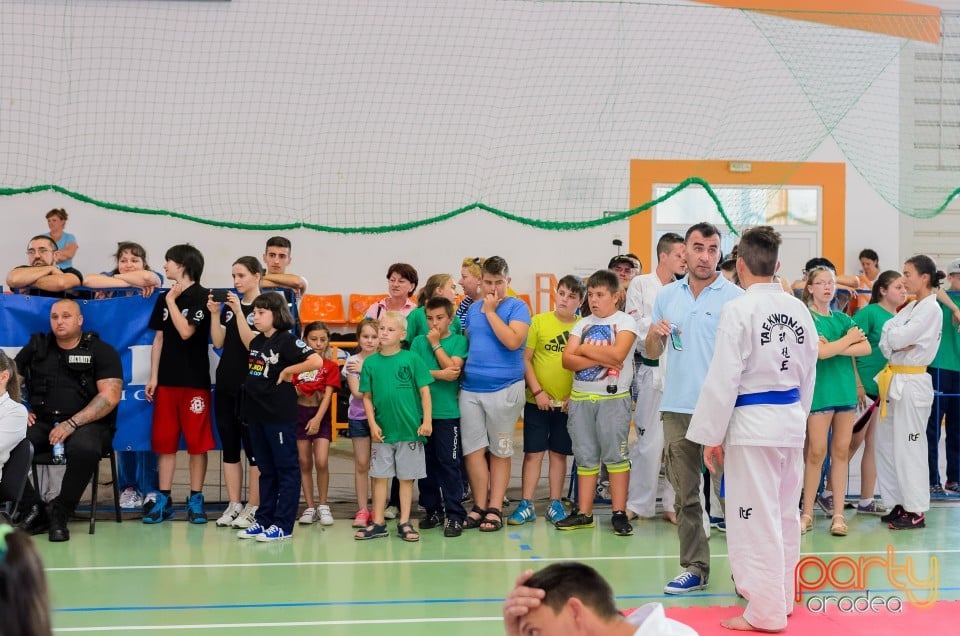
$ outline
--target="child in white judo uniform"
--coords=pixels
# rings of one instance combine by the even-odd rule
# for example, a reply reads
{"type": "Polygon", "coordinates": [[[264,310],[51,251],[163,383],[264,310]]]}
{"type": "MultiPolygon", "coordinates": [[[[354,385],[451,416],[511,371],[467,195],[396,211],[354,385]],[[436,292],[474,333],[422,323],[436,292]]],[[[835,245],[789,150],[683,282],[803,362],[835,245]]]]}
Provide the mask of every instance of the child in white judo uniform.
{"type": "Polygon", "coordinates": [[[941,312],[934,291],[945,276],[928,256],[919,255],[906,260],[903,272],[903,281],[908,293],[917,297],[884,325],[879,345],[890,364],[876,376],[880,395],[881,420],[876,433],[876,455],[878,480],[884,505],[892,508],[889,514],[880,518],[893,529],[917,529],[925,527],[925,513],[929,508],[926,428],[934,397],[931,377],[926,370],[936,356],[941,336],[941,312]]]}
{"type": "Polygon", "coordinates": [[[775,631],[784,629],[793,606],[794,571],[799,558],[800,529],[798,508],[803,472],[803,450],[806,422],[813,394],[817,356],[817,333],[808,309],[799,300],[784,293],[780,285],[772,280],[778,264],[780,235],[767,225],[745,231],[740,242],[736,271],[747,293],[725,305],[720,316],[714,355],[687,433],[688,440],[704,445],[704,462],[713,473],[724,466],[729,558],[737,589],[749,601],[743,615],[721,622],[729,629],[775,631]]]}

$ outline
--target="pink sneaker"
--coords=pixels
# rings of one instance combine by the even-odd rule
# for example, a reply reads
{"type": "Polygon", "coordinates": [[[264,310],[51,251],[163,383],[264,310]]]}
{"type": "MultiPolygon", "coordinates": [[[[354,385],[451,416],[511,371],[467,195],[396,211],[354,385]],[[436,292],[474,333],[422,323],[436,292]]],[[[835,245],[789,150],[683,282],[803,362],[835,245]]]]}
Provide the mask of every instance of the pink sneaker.
{"type": "Polygon", "coordinates": [[[368,508],[362,508],[357,512],[355,517],[352,523],[352,528],[365,528],[370,522],[371,514],[368,508]]]}

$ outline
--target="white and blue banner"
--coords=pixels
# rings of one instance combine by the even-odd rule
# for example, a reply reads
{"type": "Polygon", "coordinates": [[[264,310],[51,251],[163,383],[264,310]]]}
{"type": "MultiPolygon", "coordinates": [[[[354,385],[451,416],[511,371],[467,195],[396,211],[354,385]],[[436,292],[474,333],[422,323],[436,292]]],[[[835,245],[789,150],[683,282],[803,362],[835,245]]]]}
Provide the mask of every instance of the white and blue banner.
{"type": "MultiPolygon", "coordinates": [[[[101,339],[114,347],[120,355],[123,368],[123,391],[118,410],[117,429],[113,447],[120,450],[151,450],[150,437],[153,405],[146,400],[144,389],[149,379],[151,350],[155,332],[147,328],[149,319],[156,300],[156,294],[149,298],[133,295],[100,300],[78,300],[83,316],[83,331],[97,331],[101,339]]],[[[50,332],[49,311],[51,306],[57,299],[22,295],[0,294],[0,345],[12,358],[28,342],[33,332],[50,332]]],[[[211,368],[215,369],[218,357],[211,348],[211,368]]]]}

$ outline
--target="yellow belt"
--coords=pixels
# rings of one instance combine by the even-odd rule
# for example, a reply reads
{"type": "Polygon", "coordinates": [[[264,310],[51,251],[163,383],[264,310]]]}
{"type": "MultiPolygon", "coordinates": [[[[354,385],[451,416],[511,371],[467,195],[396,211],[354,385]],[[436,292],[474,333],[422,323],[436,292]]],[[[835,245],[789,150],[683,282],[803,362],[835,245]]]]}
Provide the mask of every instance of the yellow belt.
{"type": "Polygon", "coordinates": [[[880,405],[880,419],[885,418],[887,407],[887,396],[892,379],[894,374],[921,374],[926,373],[927,367],[921,366],[889,365],[888,363],[877,375],[877,381],[880,405]]]}

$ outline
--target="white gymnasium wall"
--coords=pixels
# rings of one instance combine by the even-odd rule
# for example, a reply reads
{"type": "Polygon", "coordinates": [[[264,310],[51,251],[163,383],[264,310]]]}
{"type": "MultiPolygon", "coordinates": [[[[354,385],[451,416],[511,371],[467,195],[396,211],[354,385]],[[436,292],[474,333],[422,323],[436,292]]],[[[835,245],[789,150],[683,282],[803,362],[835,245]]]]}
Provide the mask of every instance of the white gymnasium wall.
{"type": "MultiPolygon", "coordinates": [[[[0,155],[12,156],[21,135],[33,134],[50,145],[0,176],[0,185],[19,186],[50,182],[111,202],[229,218],[230,210],[265,211],[265,221],[280,221],[287,211],[315,220],[328,210],[357,219],[379,204],[427,217],[476,201],[535,217],[556,203],[568,218],[596,218],[602,210],[627,208],[630,158],[846,161],[796,80],[756,28],[759,21],[775,36],[780,25],[772,18],[675,6],[668,8],[671,33],[652,33],[631,7],[597,2],[580,34],[575,29],[580,3],[395,3],[373,0],[331,5],[342,24],[322,24],[308,51],[297,48],[295,39],[311,35],[301,20],[274,14],[298,5],[282,0],[211,3],[100,0],[88,2],[5,2],[0,9],[0,49],[23,68],[2,90],[11,97],[0,111],[0,155]],[[404,115],[405,136],[377,136],[375,125],[392,117],[388,65],[363,80],[369,68],[345,61],[386,59],[403,45],[411,45],[401,62],[423,49],[437,63],[450,43],[400,37],[411,16],[456,27],[455,65],[468,49],[486,46],[470,25],[490,27],[492,5],[519,48],[489,46],[489,65],[478,70],[480,92],[470,99],[454,89],[467,84],[462,77],[428,72],[429,85],[461,105],[454,120],[404,115]],[[272,117],[241,118],[252,83],[233,63],[244,59],[255,76],[278,76],[267,88],[285,95],[299,75],[285,75],[294,63],[307,67],[315,61],[354,73],[333,105],[322,101],[322,81],[291,91],[298,105],[277,99],[272,117]],[[571,92],[562,73],[577,65],[576,46],[590,38],[616,37],[616,57],[593,59],[590,99],[558,101],[545,110],[536,99],[571,92]],[[354,25],[368,22],[371,33],[394,34],[392,41],[376,37],[351,39],[349,50],[332,49],[332,26],[354,25]],[[403,180],[422,176],[451,179],[460,185],[417,198],[403,180]],[[224,51],[212,38],[226,28],[249,35],[249,47],[224,51]],[[299,105],[321,112],[329,106],[333,119],[305,124],[299,105]],[[183,154],[206,144],[213,152],[202,166],[183,154]],[[169,50],[143,45],[159,32],[171,34],[169,50]],[[449,155],[456,147],[481,149],[472,164],[459,163],[471,154],[449,155]],[[293,143],[303,154],[281,162],[282,142],[293,143]],[[382,179],[380,166],[400,162],[399,178],[382,179]],[[564,118],[574,112],[593,125],[569,129],[564,118]],[[540,31],[550,13],[560,16],[557,32],[540,31]],[[453,134],[469,124],[479,125],[479,139],[453,134]],[[506,156],[497,151],[520,139],[525,151],[506,156]],[[44,100],[16,99],[42,84],[44,100]],[[436,144],[440,128],[452,134],[453,146],[436,144]],[[793,106],[787,113],[763,108],[773,101],[793,106]],[[645,35],[659,38],[656,51],[643,47],[645,35]],[[508,88],[493,89],[493,78],[506,74],[508,88]],[[358,112],[375,111],[367,121],[350,117],[358,112]],[[197,79],[213,69],[215,83],[197,79]],[[512,55],[528,56],[520,67],[512,55]],[[721,15],[724,23],[703,21],[721,15]]],[[[615,251],[610,240],[627,237],[627,222],[576,232],[543,232],[473,211],[456,219],[400,234],[344,235],[301,230],[285,232],[294,242],[294,271],[306,275],[316,293],[381,292],[388,263],[407,260],[425,276],[438,272],[456,273],[463,256],[501,254],[511,263],[516,291],[532,292],[534,272],[583,272],[604,265],[615,251]]],[[[45,230],[44,212],[62,206],[72,214],[67,228],[80,238],[77,267],[85,272],[109,269],[117,240],[136,240],[144,244],[156,269],[169,245],[189,240],[207,255],[206,285],[227,286],[231,261],[243,254],[261,255],[268,232],[227,230],[169,218],[107,211],[50,192],[0,198],[0,270],[22,263],[27,237],[45,230]]],[[[869,244],[886,257],[897,252],[898,215],[850,165],[847,171],[847,270],[854,268],[856,251],[869,244]]],[[[424,87],[406,83],[419,75],[405,66],[397,94],[406,99],[424,87]]],[[[896,123],[897,109],[872,114],[896,123]]],[[[883,71],[896,84],[896,64],[883,71]]]]}

